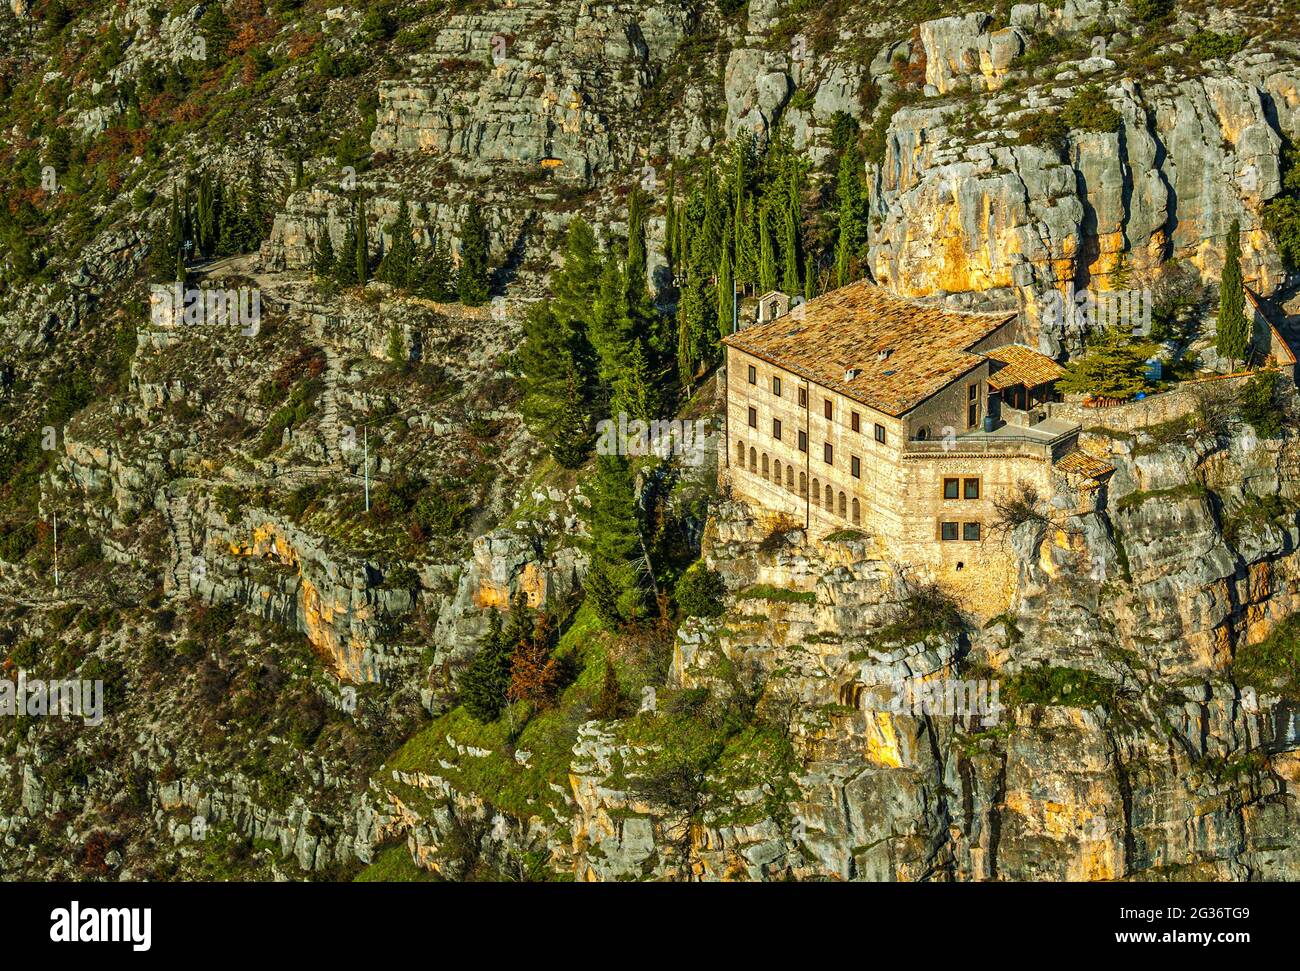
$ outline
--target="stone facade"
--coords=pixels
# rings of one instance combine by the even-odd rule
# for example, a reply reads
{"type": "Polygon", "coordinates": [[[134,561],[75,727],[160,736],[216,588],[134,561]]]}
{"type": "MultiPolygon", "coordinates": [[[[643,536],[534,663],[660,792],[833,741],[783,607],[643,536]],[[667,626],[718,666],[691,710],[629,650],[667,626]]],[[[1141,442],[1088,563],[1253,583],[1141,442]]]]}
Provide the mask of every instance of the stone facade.
{"type": "Polygon", "coordinates": [[[994,499],[1028,484],[1042,497],[1052,494],[1052,461],[1074,442],[1071,438],[1056,444],[1018,437],[965,439],[968,403],[974,407],[978,426],[988,408],[987,363],[956,379],[948,388],[903,416],[894,417],[735,347],[728,347],[726,457],[720,473],[734,495],[768,511],[774,525],[782,514],[820,538],[847,529],[859,529],[873,537],[881,552],[922,578],[941,581],[973,611],[991,617],[1008,605],[1017,571],[1004,537],[996,534],[994,499]]]}

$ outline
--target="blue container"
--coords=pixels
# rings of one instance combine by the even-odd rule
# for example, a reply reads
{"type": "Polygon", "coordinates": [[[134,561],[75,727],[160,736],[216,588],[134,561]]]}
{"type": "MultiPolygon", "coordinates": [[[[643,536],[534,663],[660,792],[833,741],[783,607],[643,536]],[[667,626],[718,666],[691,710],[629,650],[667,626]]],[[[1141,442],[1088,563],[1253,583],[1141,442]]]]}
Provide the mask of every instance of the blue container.
{"type": "Polygon", "coordinates": [[[1152,383],[1156,383],[1160,381],[1162,377],[1163,369],[1162,361],[1158,358],[1150,358],[1145,363],[1145,376],[1148,381],[1152,383]]]}
{"type": "Polygon", "coordinates": [[[985,433],[990,433],[994,431],[994,418],[989,415],[983,417],[983,429],[985,433]]]}

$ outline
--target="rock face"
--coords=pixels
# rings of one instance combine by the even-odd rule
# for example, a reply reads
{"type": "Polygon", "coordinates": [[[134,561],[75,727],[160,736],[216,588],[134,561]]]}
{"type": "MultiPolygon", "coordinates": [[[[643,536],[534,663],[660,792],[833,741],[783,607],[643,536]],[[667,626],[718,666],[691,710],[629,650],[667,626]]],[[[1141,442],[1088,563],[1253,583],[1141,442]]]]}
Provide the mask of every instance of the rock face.
{"type": "Polygon", "coordinates": [[[462,174],[487,174],[504,162],[535,170],[546,164],[559,179],[587,182],[629,162],[634,146],[615,137],[617,123],[639,108],[649,85],[686,31],[686,6],[673,3],[592,5],[571,0],[552,4],[522,3],[490,13],[453,15],[416,66],[440,67],[436,77],[384,83],[379,90],[380,105],[372,146],[377,151],[428,152],[447,157],[462,174]]]}
{"type": "MultiPolygon", "coordinates": [[[[1242,224],[1243,272],[1252,285],[1270,292],[1284,279],[1279,256],[1261,224],[1261,206],[1280,191],[1280,145],[1295,132],[1271,120],[1272,89],[1290,90],[1295,85],[1295,67],[1263,60],[1254,66],[1254,82],[1241,77],[1210,77],[1142,88],[1128,81],[1107,89],[1106,98],[1122,119],[1117,133],[1072,132],[1064,157],[1052,149],[1014,144],[996,133],[955,135],[952,109],[922,104],[901,108],[889,123],[885,156],[876,173],[874,201],[878,223],[871,242],[871,263],[876,279],[908,295],[950,294],[979,304],[1013,306],[1027,295],[1066,288],[1120,289],[1120,280],[1152,279],[1161,263],[1174,258],[1195,267],[1206,280],[1218,279],[1223,237],[1234,219],[1242,224]]],[[[988,119],[1008,119],[1042,110],[1054,100],[1049,91],[1031,91],[1012,100],[996,95],[983,111],[988,119]]],[[[1068,336],[1047,326],[1045,351],[1057,352],[1068,336]]]]}
{"type": "Polygon", "coordinates": [[[1015,26],[990,31],[991,17],[981,12],[923,22],[921,26],[921,40],[926,56],[926,85],[937,94],[945,94],[960,86],[967,86],[979,90],[993,90],[999,87],[1015,60],[1025,50],[1025,33],[1015,26]]]}

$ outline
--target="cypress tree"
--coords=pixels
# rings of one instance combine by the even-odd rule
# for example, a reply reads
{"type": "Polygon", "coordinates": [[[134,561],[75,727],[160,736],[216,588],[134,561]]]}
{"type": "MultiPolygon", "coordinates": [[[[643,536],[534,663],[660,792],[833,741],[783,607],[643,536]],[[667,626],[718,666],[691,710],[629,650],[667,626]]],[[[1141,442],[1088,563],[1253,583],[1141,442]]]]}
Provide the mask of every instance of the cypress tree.
{"type": "Polygon", "coordinates": [[[760,211],[759,222],[759,260],[758,281],[759,289],[763,292],[774,291],[777,287],[777,278],[776,259],[768,223],[769,209],[765,203],[760,211]]]}
{"type": "Polygon", "coordinates": [[[634,419],[649,422],[658,416],[658,396],[645,349],[639,342],[634,342],[629,350],[627,367],[616,381],[611,409],[612,415],[627,414],[629,421],[634,419]]]}
{"type": "Polygon", "coordinates": [[[719,333],[723,338],[731,333],[733,324],[733,306],[735,293],[730,255],[724,248],[722,261],[718,271],[717,294],[718,301],[716,317],[719,333]]]}
{"type": "Polygon", "coordinates": [[[815,262],[813,255],[810,253],[806,255],[804,275],[804,289],[803,294],[806,300],[815,299],[816,293],[815,262]]]}
{"type": "Polygon", "coordinates": [[[857,277],[857,263],[868,238],[865,197],[861,179],[861,158],[855,143],[848,146],[841,157],[837,181],[839,204],[837,255],[837,286],[843,286],[857,277]]]}
{"type": "Polygon", "coordinates": [[[1216,338],[1216,352],[1231,363],[1245,359],[1250,341],[1250,325],[1244,309],[1244,284],[1240,266],[1240,223],[1234,219],[1229,230],[1220,283],[1216,338]]]}
{"type": "Polygon", "coordinates": [[[799,183],[797,165],[792,161],[789,176],[789,196],[785,207],[782,228],[782,246],[784,262],[782,285],[783,291],[793,296],[800,291],[799,270],[799,243],[798,226],[800,214],[798,187],[799,183]]]}

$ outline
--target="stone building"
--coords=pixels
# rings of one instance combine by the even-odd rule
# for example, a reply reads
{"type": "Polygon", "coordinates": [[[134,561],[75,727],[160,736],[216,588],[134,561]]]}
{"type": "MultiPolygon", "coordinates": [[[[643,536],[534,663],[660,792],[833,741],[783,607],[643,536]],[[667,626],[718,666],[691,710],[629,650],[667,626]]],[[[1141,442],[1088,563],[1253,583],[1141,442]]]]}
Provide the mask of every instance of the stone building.
{"type": "Polygon", "coordinates": [[[1049,417],[1045,406],[1056,397],[1052,383],[1064,372],[1056,362],[1024,344],[1019,315],[957,313],[900,299],[863,281],[838,290],[725,337],[727,374],[726,455],[720,473],[733,494],[776,516],[784,514],[819,536],[854,528],[875,537],[885,555],[953,588],[975,612],[991,615],[1005,609],[1015,572],[1005,535],[993,535],[994,499],[1030,487],[1045,499],[1052,497],[1054,476],[1068,476],[1090,488],[1112,469],[1077,452],[1078,425],[1049,417]]]}

